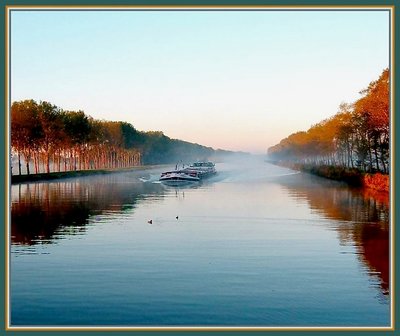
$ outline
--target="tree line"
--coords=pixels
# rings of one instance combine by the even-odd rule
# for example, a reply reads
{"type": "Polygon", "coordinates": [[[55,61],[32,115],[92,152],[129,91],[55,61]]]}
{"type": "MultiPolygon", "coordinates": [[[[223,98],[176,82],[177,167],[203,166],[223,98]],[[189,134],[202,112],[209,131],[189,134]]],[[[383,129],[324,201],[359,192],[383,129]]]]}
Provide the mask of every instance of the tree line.
{"type": "Polygon", "coordinates": [[[290,135],[278,144],[269,148],[268,153],[269,158],[273,160],[288,161],[300,163],[308,163],[318,165],[327,165],[340,166],[346,168],[357,168],[363,171],[388,173],[389,165],[389,69],[385,69],[377,80],[371,82],[368,87],[360,92],[361,97],[353,103],[342,103],[335,115],[312,126],[306,131],[300,131],[290,135]]]}
{"type": "Polygon", "coordinates": [[[156,164],[176,162],[180,160],[187,160],[205,158],[217,152],[211,148],[179,140],[171,139],[160,132],[142,132],[135,129],[130,123],[119,121],[113,121],[97,120],[87,115],[82,111],[66,111],[46,101],[23,100],[14,102],[11,107],[11,146],[12,152],[17,158],[17,173],[21,176],[21,166],[24,162],[26,174],[46,172],[46,173],[64,171],[130,167],[145,164],[156,164]]]}

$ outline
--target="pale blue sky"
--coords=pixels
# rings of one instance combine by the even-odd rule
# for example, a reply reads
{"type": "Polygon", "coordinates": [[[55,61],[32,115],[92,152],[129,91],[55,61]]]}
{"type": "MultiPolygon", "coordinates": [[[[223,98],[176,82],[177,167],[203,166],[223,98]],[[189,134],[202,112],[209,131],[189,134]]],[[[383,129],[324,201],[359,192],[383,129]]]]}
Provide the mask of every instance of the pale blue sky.
{"type": "Polygon", "coordinates": [[[160,130],[169,136],[217,148],[265,153],[268,148],[293,132],[308,129],[311,125],[335,114],[341,101],[352,102],[359,97],[358,92],[379,77],[383,69],[389,66],[389,11],[104,11],[13,11],[11,13],[11,100],[33,99],[49,101],[64,109],[80,110],[97,119],[130,121],[138,130],[160,130]]]}

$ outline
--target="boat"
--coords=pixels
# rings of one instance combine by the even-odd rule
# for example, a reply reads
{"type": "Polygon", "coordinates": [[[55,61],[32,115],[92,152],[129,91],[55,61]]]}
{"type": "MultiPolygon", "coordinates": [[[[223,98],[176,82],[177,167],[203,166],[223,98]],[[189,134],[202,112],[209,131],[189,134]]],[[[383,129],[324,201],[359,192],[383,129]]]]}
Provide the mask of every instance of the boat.
{"type": "Polygon", "coordinates": [[[215,164],[211,162],[196,162],[185,168],[179,169],[177,164],[175,170],[165,172],[160,175],[159,181],[164,182],[176,184],[187,182],[198,182],[202,179],[210,176],[216,173],[215,164]]]}
{"type": "Polygon", "coordinates": [[[210,176],[216,174],[215,164],[211,162],[196,162],[192,164],[186,169],[188,170],[197,172],[200,178],[205,178],[210,176]]]}
{"type": "Polygon", "coordinates": [[[188,182],[196,182],[200,181],[200,177],[196,171],[187,170],[185,169],[180,169],[182,170],[177,170],[169,171],[162,173],[159,179],[159,181],[164,182],[171,182],[175,184],[183,183],[188,182]]]}

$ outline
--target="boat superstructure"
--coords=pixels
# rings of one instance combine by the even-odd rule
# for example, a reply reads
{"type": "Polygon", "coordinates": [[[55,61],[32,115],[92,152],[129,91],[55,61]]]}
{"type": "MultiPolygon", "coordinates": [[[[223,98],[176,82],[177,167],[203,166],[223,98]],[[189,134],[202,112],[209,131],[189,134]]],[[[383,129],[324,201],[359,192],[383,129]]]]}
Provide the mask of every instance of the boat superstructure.
{"type": "Polygon", "coordinates": [[[189,166],[181,169],[177,169],[178,165],[177,165],[175,170],[164,172],[160,175],[159,181],[164,182],[171,182],[177,184],[184,182],[197,182],[204,178],[208,177],[216,173],[215,164],[211,162],[195,162],[189,166]]]}
{"type": "Polygon", "coordinates": [[[192,164],[186,169],[188,169],[194,171],[195,171],[199,174],[200,178],[203,178],[208,177],[215,174],[216,173],[215,164],[212,162],[196,162],[192,164]]]}

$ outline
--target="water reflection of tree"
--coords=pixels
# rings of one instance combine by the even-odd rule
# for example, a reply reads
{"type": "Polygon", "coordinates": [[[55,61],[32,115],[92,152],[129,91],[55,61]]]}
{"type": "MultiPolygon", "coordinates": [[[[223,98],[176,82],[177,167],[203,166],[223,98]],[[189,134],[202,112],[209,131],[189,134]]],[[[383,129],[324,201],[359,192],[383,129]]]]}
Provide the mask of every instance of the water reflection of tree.
{"type": "Polygon", "coordinates": [[[61,182],[23,184],[13,186],[11,210],[11,240],[13,244],[19,244],[32,245],[38,243],[50,243],[57,239],[61,233],[71,235],[85,232],[90,217],[102,214],[113,214],[131,211],[139,200],[144,198],[148,195],[163,192],[156,185],[139,183],[110,183],[106,180],[82,180],[66,180],[61,182]]]}
{"type": "Polygon", "coordinates": [[[351,245],[355,247],[359,259],[368,270],[369,274],[379,279],[382,294],[388,295],[389,289],[389,195],[373,192],[368,190],[350,189],[346,185],[305,174],[300,176],[295,176],[278,182],[288,190],[290,196],[300,199],[306,200],[312,210],[317,212],[326,218],[335,219],[335,229],[338,233],[340,241],[343,245],[351,245]]]}

